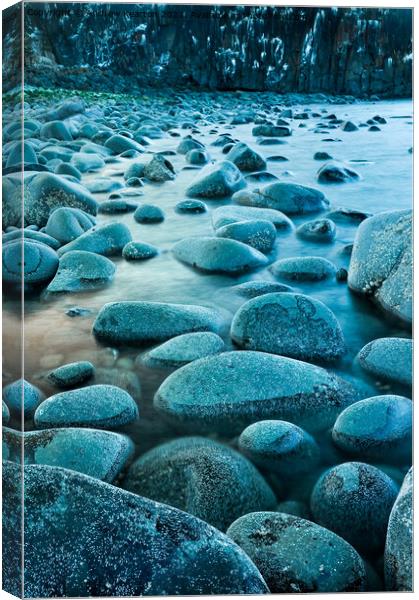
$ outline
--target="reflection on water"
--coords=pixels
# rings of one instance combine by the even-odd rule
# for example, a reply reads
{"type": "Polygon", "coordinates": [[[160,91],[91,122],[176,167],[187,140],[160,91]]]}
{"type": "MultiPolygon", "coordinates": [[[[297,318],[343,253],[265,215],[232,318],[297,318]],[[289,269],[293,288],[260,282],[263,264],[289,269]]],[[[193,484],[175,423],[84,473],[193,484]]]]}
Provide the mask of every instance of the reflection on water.
{"type": "MultiPolygon", "coordinates": [[[[125,348],[116,351],[99,345],[90,333],[96,313],[105,303],[118,300],[143,300],[199,304],[219,308],[225,316],[224,337],[229,348],[228,328],[232,315],[243,300],[229,288],[233,285],[252,279],[273,279],[267,268],[235,278],[221,275],[203,274],[175,260],[170,251],[173,244],[183,237],[194,235],[212,235],[211,210],[230,201],[208,201],[208,213],[194,215],[176,214],[174,205],[185,198],[184,191],[196,173],[193,169],[181,170],[186,165],[184,155],[168,156],[178,173],[175,181],[162,184],[147,184],[138,200],[159,205],[166,213],[165,222],[155,225],[142,225],[135,222],[131,213],[120,216],[98,215],[98,224],[118,220],[129,226],[134,239],[152,243],[161,249],[160,255],[148,261],[128,262],[120,258],[113,259],[117,267],[114,282],[104,289],[80,294],[65,295],[46,301],[38,298],[26,298],[24,327],[25,333],[25,377],[38,385],[47,393],[54,392],[42,377],[52,368],[70,361],[88,359],[98,367],[134,369],[141,379],[142,397],[139,403],[143,422],[127,429],[141,448],[152,446],[157,440],[172,436],[175,432],[155,418],[151,405],[152,397],[156,388],[167,373],[134,366],[134,360],[140,350],[125,348]],[[68,309],[79,305],[92,311],[85,316],[73,318],[65,314],[68,309]]],[[[267,158],[278,154],[288,157],[288,162],[268,161],[268,170],[283,180],[321,187],[334,207],[354,208],[373,213],[410,207],[412,202],[412,156],[408,151],[412,144],[412,126],[410,118],[390,118],[411,113],[411,104],[408,100],[346,106],[327,106],[339,118],[349,118],[356,123],[367,120],[378,113],[389,121],[379,132],[370,132],[365,128],[348,133],[336,128],[330,136],[311,132],[311,120],[306,128],[299,128],[295,121],[293,135],[281,146],[258,146],[251,133],[252,125],[218,126],[218,133],[229,132],[235,137],[252,145],[267,158]],[[338,160],[351,161],[362,177],[360,181],[342,185],[321,185],[316,183],[316,172],[322,163],[312,159],[316,151],[326,151],[338,160]],[[324,137],[340,138],[341,142],[321,142],[324,137]]],[[[407,336],[406,332],[384,320],[366,300],[352,296],[345,283],[327,282],[294,285],[296,290],[313,295],[332,309],[342,325],[348,349],[344,358],[335,366],[335,370],[354,374],[353,358],[362,346],[372,339],[385,336],[407,336]]],[[[302,255],[324,256],[339,266],[347,267],[349,260],[340,250],[353,241],[356,227],[338,223],[336,243],[328,245],[319,245],[298,239],[293,232],[279,233],[271,259],[302,255]]],[[[4,301],[4,375],[7,383],[20,376],[19,308],[17,300],[9,299],[4,301]]],[[[133,160],[121,159],[118,163],[108,165],[101,174],[123,181],[122,174],[133,160]]],[[[201,128],[202,135],[196,136],[206,144],[213,159],[223,158],[221,149],[209,145],[217,135],[208,133],[213,125],[201,128]]],[[[176,149],[180,138],[166,138],[152,141],[150,148],[155,151],[176,149]]],[[[83,176],[83,182],[95,179],[99,175],[90,173],[83,176]]],[[[99,201],[107,199],[107,194],[95,194],[99,201]]],[[[307,219],[293,219],[296,225],[307,219]]],[[[183,136],[189,131],[178,130],[183,136]]]]}

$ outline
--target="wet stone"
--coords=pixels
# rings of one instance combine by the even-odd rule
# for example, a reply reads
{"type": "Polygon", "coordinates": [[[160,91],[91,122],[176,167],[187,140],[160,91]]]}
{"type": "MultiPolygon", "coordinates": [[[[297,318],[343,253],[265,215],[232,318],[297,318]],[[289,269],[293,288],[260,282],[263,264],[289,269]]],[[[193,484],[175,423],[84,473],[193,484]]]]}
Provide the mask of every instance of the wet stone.
{"type": "Polygon", "coordinates": [[[58,257],[56,251],[46,244],[23,238],[23,242],[17,239],[3,245],[2,254],[2,276],[3,282],[20,285],[22,281],[22,275],[25,284],[34,285],[46,285],[54,276],[58,267],[58,257]]]}
{"type": "Polygon", "coordinates": [[[134,218],[138,223],[145,224],[155,224],[163,222],[165,217],[164,212],[161,208],[155,205],[147,204],[142,204],[135,210],[134,214],[134,218]]]}
{"type": "Polygon", "coordinates": [[[229,196],[246,186],[246,184],[239,169],[231,162],[226,160],[214,164],[210,164],[204,167],[199,173],[196,178],[186,190],[186,195],[190,197],[207,198],[221,198],[229,196]]]}
{"type": "Polygon", "coordinates": [[[43,400],[44,396],[43,392],[37,387],[24,379],[19,379],[7,385],[3,388],[3,400],[7,407],[11,417],[17,419],[21,419],[22,413],[25,419],[32,417],[36,409],[43,400]],[[23,412],[22,409],[22,399],[23,401],[23,412]]]}
{"type": "Polygon", "coordinates": [[[63,246],[59,250],[59,255],[61,256],[71,251],[85,251],[107,256],[120,255],[124,246],[132,239],[131,234],[127,226],[122,223],[111,223],[93,227],[77,238],[63,246]]]}
{"type": "Polygon", "coordinates": [[[159,252],[157,248],[151,244],[143,242],[132,241],[125,245],[122,251],[122,255],[125,259],[129,261],[136,260],[143,260],[152,258],[156,256],[159,252]]]}
{"type": "Polygon", "coordinates": [[[94,366],[89,361],[77,361],[79,362],[70,363],[57,368],[49,373],[47,379],[57,387],[64,389],[74,387],[91,379],[94,374],[94,366]]]}
{"type": "Polygon", "coordinates": [[[319,182],[324,183],[344,183],[350,181],[354,181],[360,179],[360,175],[354,170],[336,162],[330,162],[325,165],[318,171],[317,178],[319,182]]]}
{"type": "Polygon", "coordinates": [[[249,196],[238,196],[236,201],[240,204],[272,209],[281,211],[287,215],[291,215],[308,214],[318,212],[328,208],[329,204],[323,193],[313,188],[292,183],[274,182],[254,191],[253,195],[249,196]]]}
{"type": "Polygon", "coordinates": [[[197,200],[185,200],[176,204],[175,211],[179,213],[194,214],[199,214],[204,213],[208,210],[204,202],[197,200]]]}
{"type": "Polygon", "coordinates": [[[372,341],[362,348],[357,356],[357,360],[359,364],[366,372],[382,381],[391,381],[408,386],[412,385],[412,380],[413,340],[404,338],[381,338],[372,341]]]}
{"type": "Polygon", "coordinates": [[[270,268],[271,272],[276,277],[296,281],[302,281],[313,282],[320,281],[336,276],[336,266],[325,258],[314,256],[303,256],[277,260],[270,268]]]}
{"type": "Polygon", "coordinates": [[[289,286],[279,283],[270,281],[258,280],[253,280],[232,287],[231,289],[241,296],[248,299],[254,298],[265,294],[274,293],[280,293],[293,292],[294,290],[289,286]]]}
{"type": "Polygon", "coordinates": [[[336,236],[336,225],[331,219],[319,219],[307,222],[298,227],[296,231],[297,236],[303,239],[310,241],[324,243],[330,243],[334,241],[336,236]]]}
{"type": "Polygon", "coordinates": [[[245,243],[259,251],[264,253],[268,253],[273,249],[277,236],[277,232],[275,227],[270,221],[256,220],[254,221],[246,221],[229,224],[222,227],[216,230],[216,236],[219,237],[233,239],[245,243]]]}
{"type": "Polygon", "coordinates": [[[189,333],[174,337],[163,344],[156,347],[145,354],[141,355],[136,359],[148,367],[161,368],[177,368],[203,357],[219,353],[223,351],[225,347],[224,341],[216,334],[212,332],[199,332],[195,333],[189,333]]]}

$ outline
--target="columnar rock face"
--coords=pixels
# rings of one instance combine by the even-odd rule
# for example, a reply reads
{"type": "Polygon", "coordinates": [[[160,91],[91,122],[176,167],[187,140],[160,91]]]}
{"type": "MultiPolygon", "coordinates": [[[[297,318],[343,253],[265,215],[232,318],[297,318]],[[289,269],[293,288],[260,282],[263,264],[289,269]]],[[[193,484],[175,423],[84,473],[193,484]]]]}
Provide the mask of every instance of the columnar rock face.
{"type": "MultiPolygon", "coordinates": [[[[94,4],[84,5],[81,11],[79,5],[44,4],[25,5],[25,81],[30,84],[66,87],[90,88],[120,91],[145,84],[166,85],[190,83],[203,87],[223,89],[272,90],[280,92],[328,92],[353,95],[376,94],[391,96],[410,95],[412,87],[412,14],[410,10],[351,8],[291,8],[264,6],[126,5],[94,4]]],[[[16,86],[16,63],[20,45],[13,32],[13,17],[4,30],[4,50],[10,58],[3,67],[5,86],[16,86]]]]}

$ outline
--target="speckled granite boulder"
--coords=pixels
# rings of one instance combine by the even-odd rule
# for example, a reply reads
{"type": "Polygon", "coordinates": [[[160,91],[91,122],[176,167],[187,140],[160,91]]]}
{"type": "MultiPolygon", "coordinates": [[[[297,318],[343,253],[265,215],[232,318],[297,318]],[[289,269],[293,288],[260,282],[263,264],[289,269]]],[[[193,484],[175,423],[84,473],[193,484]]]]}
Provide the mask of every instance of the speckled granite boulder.
{"type": "Polygon", "coordinates": [[[268,261],[265,255],[248,245],[232,239],[212,237],[192,237],[182,239],[173,246],[173,253],[177,259],[203,271],[220,273],[235,274],[248,271],[266,265],[268,261]]]}
{"type": "Polygon", "coordinates": [[[100,384],[62,392],[51,396],[42,402],[35,411],[34,420],[36,426],[42,428],[67,427],[92,427],[103,429],[118,427],[136,421],[138,417],[138,408],[132,397],[124,390],[116,386],[100,384]]]}
{"type": "Polygon", "coordinates": [[[144,170],[144,176],[148,179],[155,182],[161,182],[173,180],[175,177],[175,171],[173,166],[168,159],[161,155],[155,155],[149,163],[145,165],[144,170]]]}
{"type": "Polygon", "coordinates": [[[405,478],[390,515],[388,526],[384,557],[384,568],[386,589],[390,591],[413,591],[413,468],[411,468],[405,478]]]}
{"type": "Polygon", "coordinates": [[[56,251],[46,244],[23,238],[21,240],[17,239],[3,245],[2,252],[2,278],[4,282],[15,284],[21,284],[23,275],[24,283],[35,286],[47,284],[54,276],[58,267],[58,256],[56,251]]]}
{"type": "Polygon", "coordinates": [[[23,433],[6,428],[3,432],[3,458],[20,464],[22,457],[22,442],[24,446],[24,464],[39,464],[65,468],[79,472],[112,483],[134,453],[134,444],[127,436],[112,432],[92,429],[72,428],[48,429],[23,433]]]}
{"type": "Polygon", "coordinates": [[[131,234],[128,228],[125,224],[116,222],[93,227],[74,240],[59,248],[59,255],[61,256],[68,252],[76,250],[86,251],[108,256],[121,254],[124,246],[132,239],[131,234]]]}
{"type": "Polygon", "coordinates": [[[45,232],[59,241],[64,245],[75,239],[94,226],[96,221],[91,215],[79,209],[66,207],[55,209],[50,215],[45,228],[45,232]]]}
{"type": "Polygon", "coordinates": [[[342,449],[349,454],[370,461],[376,460],[385,463],[410,464],[412,450],[413,404],[410,399],[394,395],[382,395],[361,400],[346,408],[338,417],[334,425],[332,433],[334,442],[342,449]]]}
{"type": "Polygon", "coordinates": [[[351,258],[348,281],[349,287],[355,292],[368,296],[381,307],[383,311],[396,318],[409,328],[412,322],[412,275],[412,210],[401,210],[381,213],[363,221],[357,231],[351,258]]]}
{"type": "Polygon", "coordinates": [[[175,368],[180,367],[193,361],[204,357],[222,352],[225,346],[221,337],[215,333],[211,332],[198,332],[194,333],[187,333],[173,338],[154,348],[145,354],[139,357],[141,363],[149,367],[162,368],[175,368]]]}
{"type": "Polygon", "coordinates": [[[345,345],[343,335],[340,325],[332,311],[321,302],[306,295],[290,293],[271,293],[250,300],[241,306],[233,318],[231,329],[231,337],[237,345],[248,350],[255,350],[277,354],[303,360],[335,360],[345,353],[345,345]]]}
{"type": "Polygon", "coordinates": [[[268,253],[273,249],[277,236],[277,232],[275,227],[270,221],[262,220],[256,220],[252,221],[243,221],[226,225],[216,230],[216,236],[219,237],[233,239],[248,245],[263,253],[268,253]]]}
{"type": "Polygon", "coordinates": [[[80,250],[74,250],[66,253],[60,258],[58,268],[53,280],[49,284],[46,290],[47,293],[79,292],[103,286],[113,279],[116,268],[114,264],[107,258],[93,252],[88,252],[80,250]]]}
{"type": "Polygon", "coordinates": [[[382,471],[368,464],[357,462],[347,462],[331,468],[322,475],[314,487],[311,498],[311,510],[315,521],[321,525],[340,535],[357,549],[364,554],[375,554],[383,551],[389,515],[398,493],[398,488],[394,481],[382,471]]]}
{"type": "Polygon", "coordinates": [[[186,195],[190,197],[207,198],[221,198],[230,196],[238,190],[246,186],[246,183],[241,174],[240,170],[231,162],[226,160],[213,164],[209,164],[202,169],[190,186],[186,189],[186,195]]]}
{"type": "MultiPolygon", "coordinates": [[[[224,535],[205,523],[176,509],[140,497],[90,477],[63,469],[46,466],[26,466],[25,471],[25,593],[26,597],[181,595],[267,593],[267,587],[258,570],[244,552],[224,535]]],[[[21,482],[17,466],[5,462],[3,487],[4,503],[3,541],[6,554],[12,558],[5,571],[3,582],[6,589],[16,590],[16,576],[20,571],[20,554],[15,551],[16,533],[20,526],[20,514],[12,508],[18,505],[21,497],[21,482]]]]}
{"type": "Polygon", "coordinates": [[[130,468],[122,485],[127,490],[148,498],[174,506],[198,517],[223,531],[238,517],[253,510],[267,510],[276,506],[276,500],[274,494],[257,470],[247,459],[228,447],[208,439],[197,437],[185,437],[157,446],[140,457],[130,468]]]}
{"type": "Polygon", "coordinates": [[[178,335],[200,331],[211,331],[216,332],[220,329],[222,322],[220,315],[215,311],[201,306],[135,301],[129,302],[115,302],[104,305],[97,316],[93,326],[93,333],[97,338],[110,344],[145,345],[163,341],[178,335]]]}
{"type": "Polygon", "coordinates": [[[289,421],[313,431],[325,429],[333,424],[338,414],[348,405],[355,401],[355,392],[351,385],[322,369],[311,364],[261,352],[237,351],[200,359],[179,369],[167,377],[157,391],[154,400],[154,406],[173,422],[196,431],[216,431],[229,434],[239,433],[249,424],[265,419],[277,419],[289,421]]]}
{"type": "Polygon", "coordinates": [[[125,259],[129,261],[142,260],[146,260],[155,257],[159,252],[158,248],[151,244],[144,242],[140,242],[132,241],[127,243],[124,247],[122,251],[122,255],[125,259]]]}
{"type": "Polygon", "coordinates": [[[358,592],[365,590],[366,576],[363,561],[356,551],[344,540],[332,532],[308,520],[283,513],[267,512],[254,512],[239,518],[228,528],[227,533],[246,553],[260,570],[272,593],[291,593],[358,592]]]}
{"type": "Polygon", "coordinates": [[[412,383],[413,340],[404,338],[380,338],[370,342],[362,348],[357,357],[358,363],[366,372],[382,381],[393,381],[400,384],[410,386],[412,383]]]}

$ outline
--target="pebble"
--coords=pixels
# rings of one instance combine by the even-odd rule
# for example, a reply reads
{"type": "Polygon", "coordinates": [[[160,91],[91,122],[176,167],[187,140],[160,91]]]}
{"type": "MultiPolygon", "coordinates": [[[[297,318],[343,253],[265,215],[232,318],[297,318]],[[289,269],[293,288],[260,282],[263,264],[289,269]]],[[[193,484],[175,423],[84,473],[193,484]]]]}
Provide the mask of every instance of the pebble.
{"type": "Polygon", "coordinates": [[[320,450],[312,436],[296,425],[285,421],[277,420],[265,420],[254,423],[246,428],[239,437],[239,450],[261,469],[273,472],[286,479],[297,477],[317,466],[320,458],[320,450]]]}
{"type": "Polygon", "coordinates": [[[90,229],[71,242],[61,247],[58,252],[59,256],[62,256],[66,253],[77,250],[90,252],[106,256],[120,255],[124,246],[132,239],[131,234],[127,226],[122,223],[115,222],[103,225],[95,226],[90,229]]]}
{"type": "Polygon", "coordinates": [[[98,339],[112,344],[138,346],[161,342],[178,335],[201,331],[219,332],[222,322],[221,316],[214,310],[202,306],[136,301],[129,302],[115,302],[104,305],[97,316],[93,326],[93,333],[98,339]]]}
{"type": "Polygon", "coordinates": [[[196,333],[187,333],[173,338],[154,348],[145,354],[139,356],[139,361],[148,367],[157,368],[177,368],[203,357],[219,353],[223,351],[225,346],[224,342],[220,336],[212,332],[198,332],[196,333]]]}
{"type": "Polygon", "coordinates": [[[196,178],[186,190],[186,195],[190,197],[207,198],[221,198],[229,196],[247,185],[241,174],[240,170],[230,161],[225,160],[223,161],[206,165],[199,173],[196,178]]]}
{"type": "MultiPolygon", "coordinates": [[[[112,432],[92,429],[70,428],[48,429],[40,431],[23,432],[23,439],[25,450],[25,464],[48,465],[72,470],[111,483],[117,477],[134,453],[134,444],[127,436],[112,432]]],[[[17,463],[21,463],[22,439],[22,433],[7,428],[3,433],[3,444],[8,456],[3,458],[17,463]]]]}
{"type": "Polygon", "coordinates": [[[368,464],[360,462],[347,462],[328,469],[320,478],[314,487],[311,498],[311,511],[316,522],[341,536],[363,554],[372,555],[383,552],[389,516],[398,492],[398,488],[392,479],[382,471],[368,464]]]}
{"type": "Polygon", "coordinates": [[[60,258],[59,262],[58,269],[53,279],[49,284],[46,290],[47,294],[77,292],[98,288],[108,284],[113,279],[116,269],[115,265],[108,259],[100,255],[93,252],[78,250],[74,250],[66,253],[60,258]]]}
{"type": "Polygon", "coordinates": [[[137,406],[132,397],[125,391],[115,386],[100,384],[62,392],[49,397],[41,403],[35,411],[34,420],[35,425],[40,428],[69,427],[90,427],[102,429],[113,428],[128,424],[138,420],[139,415],[137,406]]]}
{"type": "Polygon", "coordinates": [[[264,266],[268,263],[266,256],[257,250],[246,244],[232,239],[213,237],[192,237],[182,239],[173,246],[172,250],[174,255],[177,259],[203,271],[217,273],[236,274],[255,269],[259,267],[264,266]]]}
{"type": "Polygon", "coordinates": [[[148,204],[145,204],[138,206],[134,213],[134,218],[138,223],[147,224],[154,224],[163,222],[165,217],[164,211],[159,207],[155,205],[148,204]]]}
{"type": "Polygon", "coordinates": [[[44,399],[44,395],[40,389],[24,379],[19,379],[7,385],[3,388],[3,400],[12,418],[21,420],[22,416],[22,398],[23,400],[23,415],[25,420],[32,417],[36,409],[44,399]]]}
{"type": "Polygon", "coordinates": [[[278,419],[292,422],[309,431],[320,431],[332,426],[341,411],[356,400],[355,391],[351,385],[319,367],[292,359],[255,351],[232,351],[198,360],[177,370],[166,378],[157,391],[154,398],[155,408],[172,422],[197,432],[239,433],[248,425],[264,419],[278,419]]]}
{"type": "Polygon", "coordinates": [[[365,589],[366,575],[363,561],[354,548],[340,537],[327,529],[305,519],[284,513],[268,512],[253,512],[239,518],[227,529],[227,535],[241,547],[252,560],[260,571],[272,593],[298,593],[359,592],[365,589]]]}
{"type": "Polygon", "coordinates": [[[254,466],[244,457],[237,452],[217,442],[202,437],[184,437],[159,445],[141,456],[130,468],[122,485],[127,490],[144,497],[176,507],[209,523],[221,531],[225,531],[230,524],[240,516],[254,510],[268,510],[276,506],[276,499],[272,491],[254,466]]]}
{"type": "Polygon", "coordinates": [[[305,295],[290,292],[286,293],[269,293],[250,300],[241,306],[233,318],[231,329],[231,337],[238,346],[247,350],[254,350],[271,353],[307,361],[317,360],[324,361],[336,360],[344,354],[346,349],[343,334],[340,325],[332,311],[320,301],[305,295]]]}
{"type": "MultiPolygon", "coordinates": [[[[198,519],[181,511],[129,493],[109,484],[76,472],[49,466],[25,466],[25,492],[26,560],[32,567],[25,578],[26,594],[31,597],[94,596],[136,596],[151,595],[260,594],[268,591],[262,576],[247,555],[225,535],[198,519]],[[89,551],[89,569],[79,568],[85,564],[87,547],[89,551]],[[63,565],[68,565],[70,577],[63,579],[63,565]],[[50,523],[59,523],[59,527],[53,527],[50,523]]],[[[13,556],[21,518],[14,509],[21,499],[20,466],[4,463],[5,515],[3,539],[6,556],[13,556]]],[[[6,589],[16,589],[15,572],[7,570],[3,582],[6,589]]]]}
{"type": "Polygon", "coordinates": [[[176,204],[175,211],[179,213],[194,214],[199,214],[207,212],[207,207],[203,201],[197,200],[185,200],[176,204]]]}
{"type": "Polygon", "coordinates": [[[48,375],[47,379],[56,386],[64,389],[74,387],[91,379],[94,374],[94,366],[88,361],[77,361],[79,362],[70,363],[53,370],[48,375]]]}
{"type": "Polygon", "coordinates": [[[382,338],[374,340],[365,345],[360,351],[357,357],[358,363],[366,373],[377,378],[381,381],[392,381],[407,386],[412,386],[412,381],[413,341],[410,339],[393,337],[395,338],[382,338]]]}
{"type": "Polygon", "coordinates": [[[149,243],[132,241],[125,245],[122,251],[122,255],[125,259],[129,261],[136,260],[143,260],[152,258],[158,255],[159,251],[158,248],[149,243]]]}
{"type": "Polygon", "coordinates": [[[336,234],[336,224],[331,220],[326,218],[326,219],[313,220],[302,224],[297,228],[296,232],[297,236],[303,239],[314,242],[327,243],[335,242],[336,234]]]}
{"type": "Polygon", "coordinates": [[[337,446],[350,455],[370,461],[378,460],[390,464],[407,464],[411,461],[412,445],[412,416],[413,406],[411,400],[402,396],[390,395],[382,395],[361,400],[348,407],[338,416],[332,431],[332,437],[337,446]]]}
{"type": "Polygon", "coordinates": [[[275,277],[283,278],[289,280],[311,282],[320,281],[336,276],[336,266],[328,260],[317,256],[301,256],[282,259],[277,261],[271,265],[270,270],[275,277]]]}

